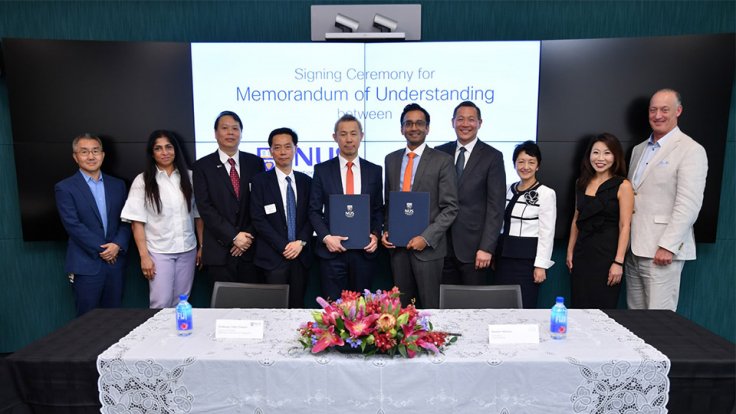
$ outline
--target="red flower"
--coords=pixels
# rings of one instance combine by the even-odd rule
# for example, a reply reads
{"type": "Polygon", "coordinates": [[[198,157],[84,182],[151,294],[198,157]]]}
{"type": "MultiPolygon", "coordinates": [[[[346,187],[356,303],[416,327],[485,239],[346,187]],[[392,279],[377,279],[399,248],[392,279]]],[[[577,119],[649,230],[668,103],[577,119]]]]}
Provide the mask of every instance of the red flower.
{"type": "Polygon", "coordinates": [[[391,337],[389,333],[380,333],[375,335],[374,334],[375,340],[375,344],[378,349],[385,352],[393,348],[397,343],[395,339],[391,337]]]}
{"type": "Polygon", "coordinates": [[[357,292],[350,291],[346,290],[342,290],[341,298],[343,302],[356,301],[361,295],[357,292]]]}

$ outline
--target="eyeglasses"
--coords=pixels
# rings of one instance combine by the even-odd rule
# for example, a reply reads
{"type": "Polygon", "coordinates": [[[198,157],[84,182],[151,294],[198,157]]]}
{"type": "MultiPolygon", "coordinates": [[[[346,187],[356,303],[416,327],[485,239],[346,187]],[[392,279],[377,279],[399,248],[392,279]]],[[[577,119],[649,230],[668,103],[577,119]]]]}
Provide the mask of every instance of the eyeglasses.
{"type": "Polygon", "coordinates": [[[402,124],[404,128],[411,128],[415,126],[419,128],[423,128],[427,126],[427,122],[423,120],[413,121],[409,120],[405,120],[402,124]]]}
{"type": "Polygon", "coordinates": [[[95,148],[91,150],[85,149],[81,149],[76,152],[78,154],[84,157],[85,157],[91,154],[95,156],[96,156],[100,155],[103,151],[99,148],[95,148]]]}

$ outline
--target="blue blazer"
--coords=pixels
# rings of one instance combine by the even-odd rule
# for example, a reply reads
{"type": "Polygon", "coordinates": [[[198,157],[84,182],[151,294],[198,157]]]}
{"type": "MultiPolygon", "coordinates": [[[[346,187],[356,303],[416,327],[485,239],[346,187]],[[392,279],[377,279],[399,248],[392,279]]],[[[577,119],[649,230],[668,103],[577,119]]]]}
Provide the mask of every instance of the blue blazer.
{"type": "Polygon", "coordinates": [[[112,266],[122,271],[125,264],[125,255],[127,251],[131,233],[129,224],[120,221],[120,214],[127,197],[127,191],[125,183],[121,180],[106,174],[102,174],[105,191],[108,227],[106,235],[103,228],[102,220],[92,193],[81,172],[76,173],[54,185],[57,208],[64,227],[69,236],[66,259],[65,272],[86,275],[94,275],[100,272],[103,265],[108,265],[98,254],[104,250],[101,245],[112,242],[121,247],[118,259],[112,266]]]}
{"type": "MultiPolygon", "coordinates": [[[[315,165],[314,170],[309,209],[309,218],[317,235],[317,240],[315,250],[317,256],[327,259],[334,258],[337,253],[330,253],[322,241],[326,235],[330,234],[329,229],[329,194],[343,194],[339,158],[335,158],[315,165]]],[[[371,219],[370,226],[370,232],[380,238],[383,225],[383,200],[382,167],[360,158],[361,188],[361,194],[368,194],[370,198],[371,219]]],[[[366,255],[375,255],[375,253],[366,255]]]]}
{"type": "MultiPolygon", "coordinates": [[[[250,216],[259,237],[259,241],[256,245],[254,263],[261,268],[269,270],[274,269],[286,261],[282,254],[286,246],[289,242],[285,209],[282,199],[275,169],[255,175],[252,180],[250,203],[250,216]],[[267,214],[265,210],[266,206],[275,206],[275,212],[267,214]]],[[[307,215],[311,183],[312,179],[308,176],[300,172],[294,171],[296,186],[297,214],[296,221],[296,239],[308,242],[297,259],[307,268],[311,263],[311,239],[313,230],[307,215]]]]}

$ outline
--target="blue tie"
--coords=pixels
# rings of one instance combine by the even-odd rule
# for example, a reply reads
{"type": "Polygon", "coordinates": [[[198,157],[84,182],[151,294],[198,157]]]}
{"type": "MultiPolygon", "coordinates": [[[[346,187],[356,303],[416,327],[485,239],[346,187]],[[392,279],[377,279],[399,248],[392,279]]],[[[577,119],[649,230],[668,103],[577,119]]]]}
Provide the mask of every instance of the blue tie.
{"type": "Polygon", "coordinates": [[[286,179],[287,183],[286,196],[287,224],[288,240],[292,241],[296,240],[296,205],[295,194],[293,188],[291,184],[291,177],[287,176],[286,179]]]}

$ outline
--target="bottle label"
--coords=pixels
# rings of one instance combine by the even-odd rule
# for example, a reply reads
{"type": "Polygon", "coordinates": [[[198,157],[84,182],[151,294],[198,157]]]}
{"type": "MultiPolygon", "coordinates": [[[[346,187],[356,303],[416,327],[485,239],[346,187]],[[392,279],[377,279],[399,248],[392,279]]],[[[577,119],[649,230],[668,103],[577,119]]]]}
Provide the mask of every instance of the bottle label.
{"type": "Polygon", "coordinates": [[[192,317],[191,310],[185,309],[177,309],[176,315],[177,321],[177,328],[180,330],[192,330],[192,317]]]}
{"type": "Polygon", "coordinates": [[[556,333],[566,333],[567,327],[567,316],[563,313],[558,313],[556,312],[552,314],[551,321],[551,332],[556,333]]]}

